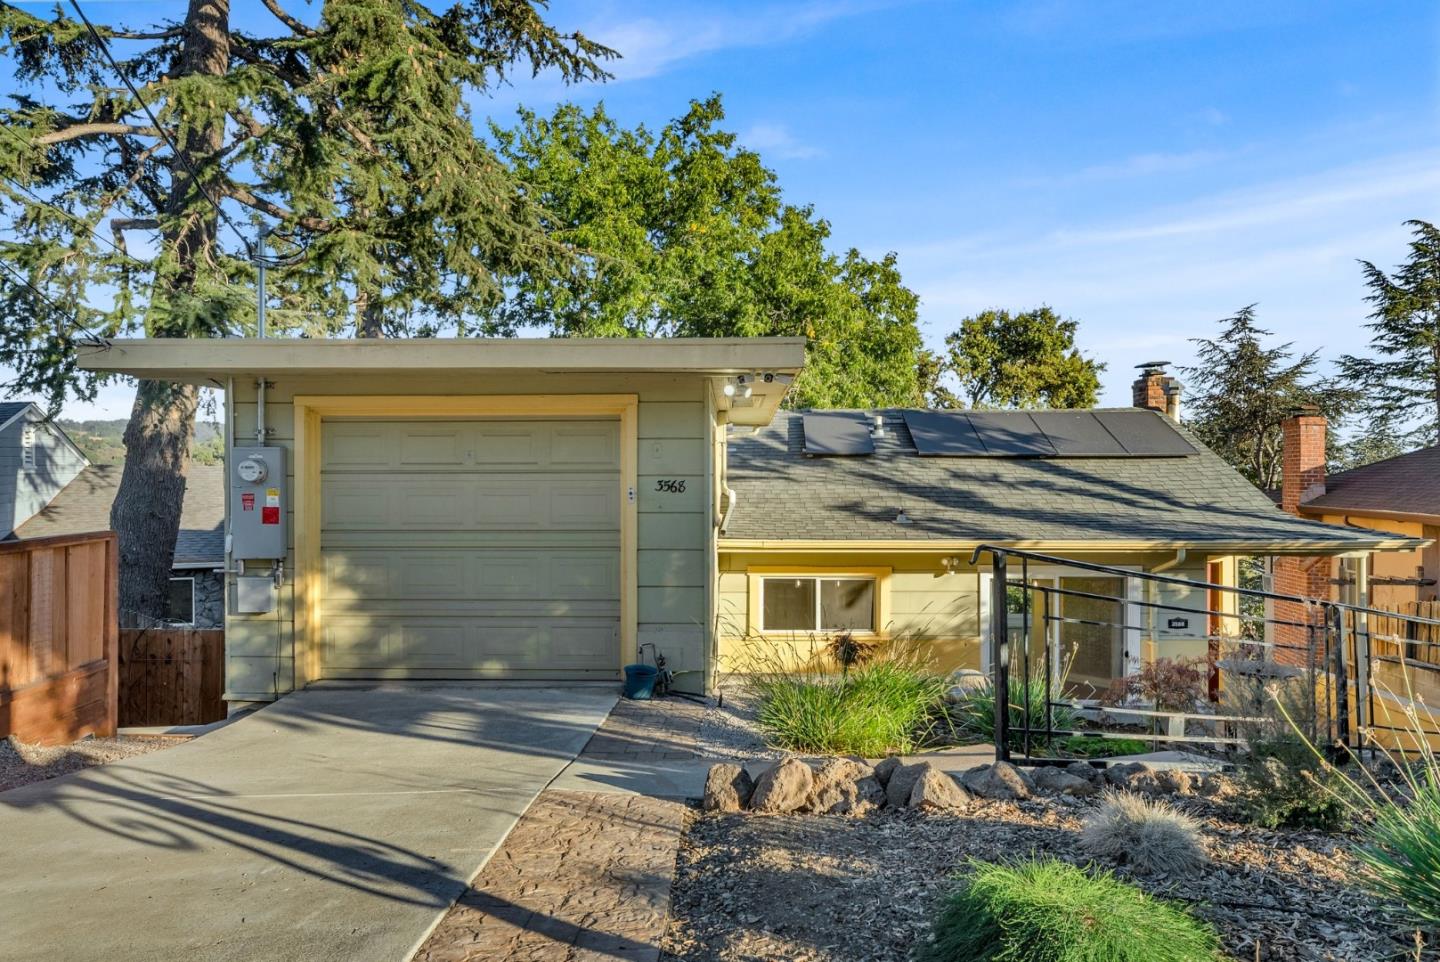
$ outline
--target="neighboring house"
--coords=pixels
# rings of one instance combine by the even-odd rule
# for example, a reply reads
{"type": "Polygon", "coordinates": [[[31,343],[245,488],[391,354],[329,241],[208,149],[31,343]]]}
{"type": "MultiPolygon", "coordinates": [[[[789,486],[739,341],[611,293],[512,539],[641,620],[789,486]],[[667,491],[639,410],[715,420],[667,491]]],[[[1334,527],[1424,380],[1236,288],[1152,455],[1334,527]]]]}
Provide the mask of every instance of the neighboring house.
{"type": "MultiPolygon", "coordinates": [[[[1281,505],[1288,512],[1333,524],[1390,532],[1407,537],[1429,539],[1431,543],[1422,548],[1371,555],[1367,560],[1370,603],[1383,607],[1436,599],[1440,565],[1440,495],[1440,446],[1430,447],[1332,475],[1326,473],[1326,419],[1320,415],[1306,414],[1290,419],[1285,425],[1281,505]]],[[[1294,559],[1276,566],[1276,583],[1328,598],[1338,587],[1334,566],[1326,558],[1294,559]]]]}
{"type": "MultiPolygon", "coordinates": [[[[1113,412],[1127,449],[1086,411],[992,416],[980,449],[922,458],[902,412],[881,412],[886,429],[871,455],[806,456],[804,415],[778,412],[785,389],[804,361],[804,339],[118,340],[79,359],[85,369],[199,384],[228,384],[226,422],[234,472],[228,483],[227,692],[231,704],[269,700],[312,681],[380,678],[611,681],[650,644],[664,652],[687,689],[713,688],[738,638],[753,629],[798,635],[835,628],[924,637],[949,665],[982,665],[986,569],[969,562],[976,544],[997,541],[1134,566],[1233,580],[1237,554],[1332,554],[1415,547],[1416,540],[1287,517],[1187,433],[1151,411],[1113,412]]],[[[1126,638],[1080,669],[1099,682],[1140,658],[1147,641],[1126,638]]],[[[1162,372],[1151,370],[1139,386],[1165,400],[1162,372]]],[[[1071,581],[1075,571],[1036,571],[1031,576],[1071,581]]]]}
{"type": "Polygon", "coordinates": [[[48,419],[42,410],[31,402],[0,402],[0,539],[8,537],[52,500],[58,492],[74,479],[89,462],[64,431],[48,419]]]}
{"type": "MultiPolygon", "coordinates": [[[[224,466],[191,463],[188,471],[185,500],[172,564],[168,621],[203,628],[223,627],[224,619],[224,466]]],[[[88,465],[46,505],[17,529],[13,536],[22,539],[109,530],[111,506],[117,493],[123,469],[121,465],[88,465]]]]}

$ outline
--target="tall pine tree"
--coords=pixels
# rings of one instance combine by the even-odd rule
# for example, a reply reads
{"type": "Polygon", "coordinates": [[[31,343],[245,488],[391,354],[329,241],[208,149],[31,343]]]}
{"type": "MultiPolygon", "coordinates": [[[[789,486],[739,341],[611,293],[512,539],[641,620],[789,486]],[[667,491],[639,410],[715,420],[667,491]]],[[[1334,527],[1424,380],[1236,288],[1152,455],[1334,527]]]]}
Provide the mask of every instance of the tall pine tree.
{"type": "MultiPolygon", "coordinates": [[[[190,0],[184,18],[139,30],[86,23],[58,10],[48,20],[0,2],[0,51],[10,60],[19,90],[0,117],[0,193],[10,238],[0,243],[0,360],[19,372],[11,389],[43,393],[55,404],[69,391],[94,391],[73,369],[84,330],[164,337],[210,337],[245,333],[254,325],[253,228],[266,222],[285,264],[274,274],[279,304],[267,315],[278,328],[311,334],[398,333],[453,314],[490,308],[501,299],[501,277],[563,268],[568,252],[544,230],[538,209],[475,133],[467,102],[515,69],[554,70],[568,82],[599,79],[610,51],[577,33],[564,34],[544,22],[542,0],[473,0],[436,10],[414,0],[326,0],[312,24],[265,0],[273,29],[260,36],[232,24],[229,0],[190,0]]],[[[111,521],[121,540],[121,609],[138,617],[160,616],[183,496],[197,397],[195,387],[141,380],[125,437],[127,459],[111,521]]]]}
{"type": "Polygon", "coordinates": [[[1440,229],[1425,221],[1413,220],[1406,223],[1413,231],[1409,258],[1392,276],[1369,261],[1360,261],[1370,292],[1366,298],[1373,308],[1370,324],[1372,357],[1345,356],[1340,360],[1342,371],[1360,393],[1372,419],[1384,422],[1391,433],[1399,434],[1409,442],[1433,444],[1440,440],[1440,229]]]}

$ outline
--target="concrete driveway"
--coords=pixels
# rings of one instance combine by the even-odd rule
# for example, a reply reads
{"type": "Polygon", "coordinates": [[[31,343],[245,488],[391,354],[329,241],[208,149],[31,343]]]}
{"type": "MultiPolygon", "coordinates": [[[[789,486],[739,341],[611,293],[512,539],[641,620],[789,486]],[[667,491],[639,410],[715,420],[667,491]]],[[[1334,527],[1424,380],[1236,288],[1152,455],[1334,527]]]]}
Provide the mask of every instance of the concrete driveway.
{"type": "Polygon", "coordinates": [[[595,689],[438,688],[310,691],[290,695],[248,718],[172,749],[0,794],[0,960],[195,962],[206,960],[405,962],[541,790],[579,752],[616,700],[595,689]]]}

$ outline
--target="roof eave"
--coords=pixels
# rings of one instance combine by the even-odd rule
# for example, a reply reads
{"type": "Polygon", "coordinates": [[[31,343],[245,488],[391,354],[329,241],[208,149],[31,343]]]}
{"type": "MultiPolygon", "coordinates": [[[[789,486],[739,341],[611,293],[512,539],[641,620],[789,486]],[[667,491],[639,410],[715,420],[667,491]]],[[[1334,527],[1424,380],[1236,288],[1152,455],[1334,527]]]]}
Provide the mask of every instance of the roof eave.
{"type": "Polygon", "coordinates": [[[983,543],[1020,550],[1081,553],[1111,552],[1170,551],[1182,549],[1220,555],[1249,554],[1278,555],[1341,555],[1374,551],[1413,550],[1430,544],[1434,540],[1399,537],[1378,539],[1357,538],[1343,543],[1297,539],[1210,541],[1191,539],[1147,539],[1070,541],[1043,539],[913,539],[891,540],[805,539],[752,539],[723,537],[718,541],[719,551],[751,551],[803,553],[840,550],[858,553],[938,553],[971,551],[983,543]]]}
{"type": "Polygon", "coordinates": [[[1389,520],[1409,521],[1424,524],[1440,524],[1440,514],[1434,514],[1388,510],[1377,510],[1364,507],[1306,503],[1299,506],[1299,511],[1306,516],[1315,517],[1322,517],[1326,515],[1341,515],[1346,517],[1375,518],[1389,520]]]}

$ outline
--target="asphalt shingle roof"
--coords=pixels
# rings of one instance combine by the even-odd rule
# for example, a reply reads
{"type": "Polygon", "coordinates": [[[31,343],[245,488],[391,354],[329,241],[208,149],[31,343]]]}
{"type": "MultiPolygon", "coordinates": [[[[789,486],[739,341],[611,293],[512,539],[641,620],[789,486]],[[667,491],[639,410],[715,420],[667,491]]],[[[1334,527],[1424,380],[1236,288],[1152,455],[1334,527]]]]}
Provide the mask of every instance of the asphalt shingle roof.
{"type": "Polygon", "coordinates": [[[970,542],[1131,541],[1265,546],[1286,541],[1354,549],[1390,536],[1301,519],[1285,513],[1182,426],[1176,429],[1197,451],[1185,457],[1059,458],[919,457],[899,410],[882,411],[887,436],[877,441],[873,457],[805,457],[802,412],[781,412],[770,426],[752,435],[736,434],[729,438],[729,482],[738,498],[723,538],[734,540],[891,541],[939,539],[970,542]],[[897,525],[895,518],[902,509],[913,523],[897,525]]]}
{"type": "Polygon", "coordinates": [[[18,401],[16,402],[0,402],[0,425],[3,425],[29,406],[30,402],[24,401],[18,401]]]}
{"type": "MultiPolygon", "coordinates": [[[[15,537],[23,539],[110,530],[110,510],[120,483],[123,465],[92,465],[86,468],[43,509],[16,530],[15,537]]],[[[188,473],[185,498],[173,561],[175,565],[212,563],[218,566],[224,562],[224,494],[225,474],[223,466],[191,463],[188,473]]]]}
{"type": "Polygon", "coordinates": [[[1326,480],[1326,493],[1304,502],[1302,507],[1307,510],[1326,510],[1340,512],[1359,512],[1372,511],[1433,517],[1440,516],[1440,446],[1433,446],[1329,476],[1326,480]]]}

